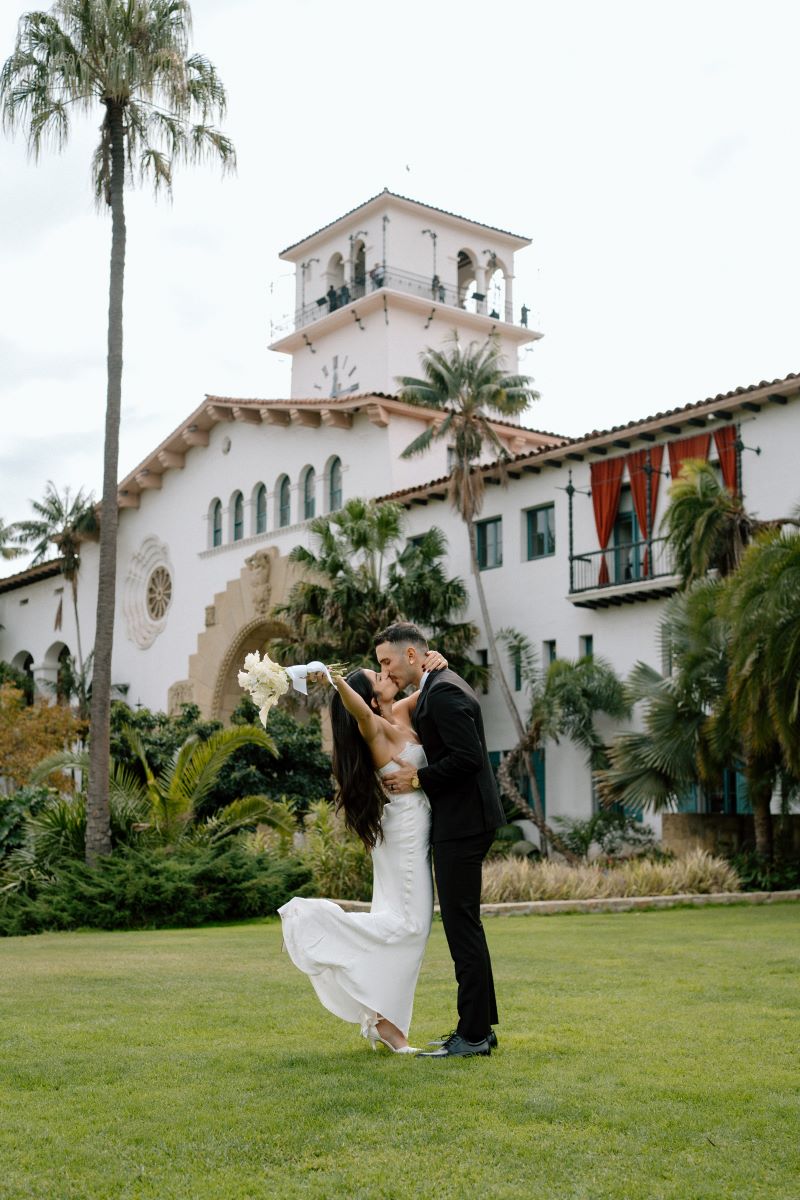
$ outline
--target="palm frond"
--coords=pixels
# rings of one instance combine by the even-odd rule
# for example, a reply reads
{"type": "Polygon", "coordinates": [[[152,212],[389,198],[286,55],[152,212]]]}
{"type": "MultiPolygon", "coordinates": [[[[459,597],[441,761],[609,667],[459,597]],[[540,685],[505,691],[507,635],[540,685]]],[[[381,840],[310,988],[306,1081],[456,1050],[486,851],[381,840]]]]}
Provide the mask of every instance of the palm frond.
{"type": "Polygon", "coordinates": [[[185,797],[190,801],[193,812],[211,791],[223,766],[235,751],[245,746],[255,745],[277,756],[277,750],[271,737],[260,727],[252,725],[243,725],[224,729],[213,734],[207,740],[196,745],[181,772],[180,780],[174,780],[170,792],[185,797]]]}

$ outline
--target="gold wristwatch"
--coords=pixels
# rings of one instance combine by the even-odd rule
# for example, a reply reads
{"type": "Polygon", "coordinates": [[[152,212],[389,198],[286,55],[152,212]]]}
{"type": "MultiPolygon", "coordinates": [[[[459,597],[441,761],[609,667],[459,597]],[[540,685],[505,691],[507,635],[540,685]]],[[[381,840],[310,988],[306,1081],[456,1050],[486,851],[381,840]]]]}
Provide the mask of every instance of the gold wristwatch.
{"type": "Polygon", "coordinates": [[[412,789],[419,789],[421,786],[419,778],[417,774],[414,774],[411,780],[411,785],[412,789]]]}

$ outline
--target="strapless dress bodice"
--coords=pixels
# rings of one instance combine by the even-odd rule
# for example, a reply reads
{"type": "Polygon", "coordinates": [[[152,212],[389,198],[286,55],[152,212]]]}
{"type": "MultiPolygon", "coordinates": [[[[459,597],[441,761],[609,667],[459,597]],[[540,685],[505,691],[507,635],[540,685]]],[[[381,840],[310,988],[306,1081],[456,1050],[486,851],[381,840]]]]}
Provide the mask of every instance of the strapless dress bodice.
{"type": "MultiPolygon", "coordinates": [[[[427,761],[424,750],[419,743],[408,741],[404,746],[397,756],[401,758],[409,764],[419,768],[427,765],[427,761]]],[[[399,765],[392,760],[379,769],[378,773],[382,776],[391,774],[399,769],[399,765]]]]}

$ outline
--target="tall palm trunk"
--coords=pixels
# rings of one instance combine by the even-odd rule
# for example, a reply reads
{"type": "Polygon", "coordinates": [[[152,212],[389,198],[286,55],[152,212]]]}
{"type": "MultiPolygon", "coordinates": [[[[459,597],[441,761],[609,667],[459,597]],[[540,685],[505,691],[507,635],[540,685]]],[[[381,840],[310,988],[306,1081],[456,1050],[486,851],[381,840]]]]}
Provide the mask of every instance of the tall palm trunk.
{"type": "Polygon", "coordinates": [[[771,808],[772,790],[771,783],[764,781],[763,775],[757,772],[747,773],[748,792],[754,820],[755,846],[757,856],[767,864],[773,860],[773,828],[771,808]]]}
{"type": "Polygon", "coordinates": [[[77,571],[71,575],[70,581],[72,593],[76,633],[77,653],[79,672],[83,677],[83,661],[78,608],[78,588],[77,571]]]}
{"type": "MultiPolygon", "coordinates": [[[[485,596],[477,554],[475,523],[470,519],[466,522],[468,532],[471,570],[473,575],[491,660],[495,667],[495,676],[499,684],[506,705],[515,727],[518,747],[524,747],[527,734],[504,673],[485,596]]],[[[542,801],[532,761],[528,751],[522,748],[521,758],[530,782],[533,801],[533,808],[526,804],[517,789],[513,798],[519,807],[526,809],[539,830],[542,838],[542,852],[547,853],[546,826],[542,801]]]]}
{"type": "Polygon", "coordinates": [[[103,485],[100,529],[98,590],[90,720],[90,746],[86,833],[86,860],[90,864],[111,850],[109,803],[111,662],[114,630],[118,510],[117,495],[123,340],[122,316],[126,233],[124,207],[124,180],[125,160],[123,110],[122,104],[106,101],[111,157],[110,197],[112,220],[108,332],[107,387],[103,485]]]}

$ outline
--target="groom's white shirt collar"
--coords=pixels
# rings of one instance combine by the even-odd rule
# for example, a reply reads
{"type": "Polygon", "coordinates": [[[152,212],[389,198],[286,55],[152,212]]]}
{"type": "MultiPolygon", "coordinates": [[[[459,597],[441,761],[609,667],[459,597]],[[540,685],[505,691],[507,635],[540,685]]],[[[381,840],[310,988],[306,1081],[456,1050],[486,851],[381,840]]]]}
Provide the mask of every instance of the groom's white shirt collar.
{"type": "Polygon", "coordinates": [[[429,672],[423,672],[420,682],[419,687],[419,692],[421,693],[423,689],[429,678],[429,672]]]}

